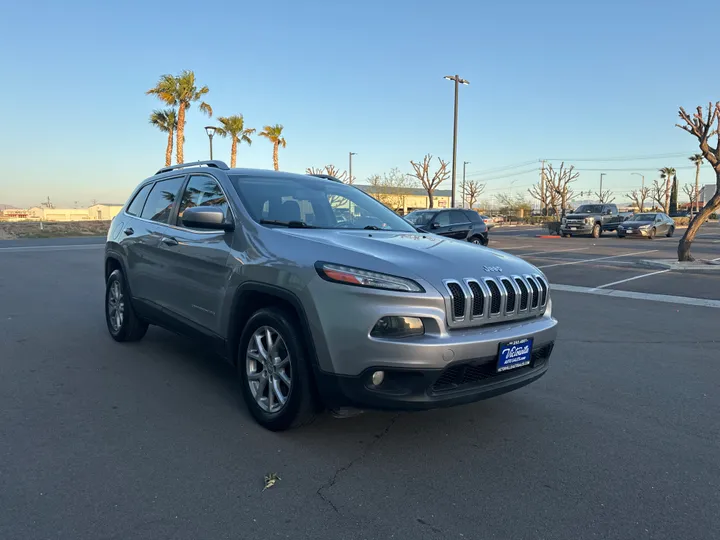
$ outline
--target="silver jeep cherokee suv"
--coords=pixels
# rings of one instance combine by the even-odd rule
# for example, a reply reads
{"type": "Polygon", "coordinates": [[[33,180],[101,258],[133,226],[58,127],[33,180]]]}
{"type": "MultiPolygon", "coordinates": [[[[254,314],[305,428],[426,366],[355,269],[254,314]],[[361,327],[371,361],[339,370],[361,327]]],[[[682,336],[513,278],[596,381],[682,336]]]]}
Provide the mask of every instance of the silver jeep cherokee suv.
{"type": "Polygon", "coordinates": [[[141,340],[150,323],[207,340],[237,367],[244,398],[255,420],[270,430],[281,430],[308,422],[322,405],[331,408],[423,409],[467,403],[515,390],[545,374],[556,334],[548,281],[541,271],[516,256],[421,232],[364,192],[335,180],[280,172],[231,168],[217,160],[163,168],[138,186],[108,232],[105,256],[106,318],[109,332],[116,341],[141,340]]]}

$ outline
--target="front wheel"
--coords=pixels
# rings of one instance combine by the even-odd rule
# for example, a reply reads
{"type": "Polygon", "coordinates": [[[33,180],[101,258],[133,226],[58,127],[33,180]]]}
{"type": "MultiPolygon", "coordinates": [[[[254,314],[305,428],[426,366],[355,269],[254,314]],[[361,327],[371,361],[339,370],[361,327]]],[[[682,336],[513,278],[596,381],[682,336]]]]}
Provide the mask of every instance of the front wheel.
{"type": "Polygon", "coordinates": [[[126,342],[137,341],[143,338],[147,331],[149,325],[137,316],[132,306],[131,300],[122,271],[118,269],[112,272],[106,281],[105,312],[107,327],[112,338],[119,342],[126,342]]]}
{"type": "Polygon", "coordinates": [[[650,239],[651,240],[655,238],[657,232],[655,227],[653,227],[648,234],[648,239],[650,239]]]}
{"type": "Polygon", "coordinates": [[[311,380],[311,374],[302,341],[293,318],[281,308],[270,307],[258,310],[248,321],[243,331],[238,352],[237,367],[242,386],[243,397],[252,415],[259,424],[272,431],[281,431],[309,423],[315,417],[316,407],[311,380]]]}
{"type": "Polygon", "coordinates": [[[602,229],[600,225],[599,224],[595,224],[593,228],[591,233],[593,238],[598,238],[600,237],[602,233],[602,229]]]}
{"type": "Polygon", "coordinates": [[[627,235],[623,234],[618,233],[617,236],[619,238],[625,238],[626,236],[627,235]]]}
{"type": "Polygon", "coordinates": [[[675,229],[675,227],[673,226],[671,226],[668,231],[666,235],[668,238],[673,236],[675,229]]]}

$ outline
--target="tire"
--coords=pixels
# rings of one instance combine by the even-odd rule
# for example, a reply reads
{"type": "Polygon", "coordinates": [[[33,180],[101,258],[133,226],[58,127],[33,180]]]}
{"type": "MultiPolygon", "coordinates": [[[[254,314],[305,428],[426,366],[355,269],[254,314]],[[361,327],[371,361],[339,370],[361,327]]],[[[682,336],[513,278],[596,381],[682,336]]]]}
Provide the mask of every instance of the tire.
{"type": "Polygon", "coordinates": [[[271,431],[282,431],[310,423],[315,417],[318,409],[311,381],[312,376],[303,341],[297,330],[298,326],[293,317],[283,309],[272,307],[260,309],[251,316],[243,330],[238,350],[237,365],[238,374],[241,381],[243,397],[251,414],[260,425],[271,431]],[[263,356],[254,336],[259,335],[263,350],[267,351],[267,330],[271,335],[271,342],[278,346],[275,358],[280,360],[270,362],[263,356]],[[285,400],[279,399],[282,394],[285,400]]]}
{"type": "Polygon", "coordinates": [[[602,233],[602,229],[600,225],[596,223],[593,228],[591,234],[593,238],[598,238],[600,237],[602,233]]]}
{"type": "Polygon", "coordinates": [[[652,240],[653,239],[655,238],[656,234],[656,229],[654,226],[650,231],[649,236],[648,234],[648,239],[652,240]]]}
{"type": "Polygon", "coordinates": [[[674,235],[675,227],[673,226],[671,226],[666,235],[666,237],[670,238],[671,237],[674,235]]]}
{"type": "Polygon", "coordinates": [[[481,236],[472,236],[468,241],[471,243],[478,245],[483,245],[483,246],[487,245],[487,241],[486,243],[481,236]]]}
{"type": "Polygon", "coordinates": [[[129,342],[138,341],[144,337],[148,329],[148,324],[137,316],[133,308],[125,278],[121,270],[117,269],[111,273],[106,282],[105,305],[105,315],[108,331],[114,340],[120,342],[129,342]]]}
{"type": "Polygon", "coordinates": [[[571,236],[570,234],[566,233],[561,233],[561,237],[563,238],[567,238],[571,236]]]}
{"type": "Polygon", "coordinates": [[[624,234],[619,234],[618,232],[617,236],[618,238],[622,238],[621,239],[626,237],[626,235],[624,234]]]}

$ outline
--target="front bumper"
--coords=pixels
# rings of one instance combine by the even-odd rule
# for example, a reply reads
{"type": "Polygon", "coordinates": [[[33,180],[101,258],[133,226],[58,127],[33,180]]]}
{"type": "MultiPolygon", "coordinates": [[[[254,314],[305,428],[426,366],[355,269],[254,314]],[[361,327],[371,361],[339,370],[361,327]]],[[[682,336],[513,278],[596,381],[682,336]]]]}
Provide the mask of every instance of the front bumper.
{"type": "Polygon", "coordinates": [[[617,234],[623,236],[630,236],[645,237],[649,236],[650,229],[632,229],[632,231],[628,231],[627,229],[618,229],[617,234]]]}
{"type": "Polygon", "coordinates": [[[584,224],[578,225],[561,225],[561,232],[567,234],[591,234],[594,226],[594,224],[584,224]]]}
{"type": "Polygon", "coordinates": [[[544,375],[547,370],[554,343],[550,342],[541,347],[534,347],[531,365],[501,373],[496,372],[497,356],[478,358],[450,364],[444,369],[385,369],[385,381],[377,387],[372,384],[371,377],[376,368],[371,368],[356,377],[341,376],[324,373],[317,374],[317,380],[321,395],[326,405],[332,409],[346,406],[364,409],[397,410],[423,410],[471,403],[509,392],[529,384],[544,375]]]}

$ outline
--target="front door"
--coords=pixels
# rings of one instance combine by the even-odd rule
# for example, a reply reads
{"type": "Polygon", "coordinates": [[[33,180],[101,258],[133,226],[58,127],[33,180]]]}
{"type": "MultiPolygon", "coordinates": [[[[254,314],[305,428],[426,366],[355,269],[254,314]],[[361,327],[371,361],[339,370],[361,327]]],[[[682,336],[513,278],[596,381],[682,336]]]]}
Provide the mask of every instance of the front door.
{"type": "Polygon", "coordinates": [[[438,213],[437,213],[430,225],[430,231],[435,234],[447,237],[452,237],[452,232],[450,229],[450,215],[449,211],[443,211],[438,213]]]}
{"type": "Polygon", "coordinates": [[[222,304],[225,298],[231,272],[227,263],[230,251],[232,236],[231,232],[212,230],[193,229],[183,226],[182,215],[185,209],[198,206],[212,206],[222,208],[226,213],[226,219],[232,220],[232,215],[225,195],[217,180],[209,174],[193,174],[189,179],[185,187],[175,216],[166,239],[161,245],[166,273],[167,309],[182,320],[209,330],[218,335],[223,335],[219,323],[222,304]]]}

